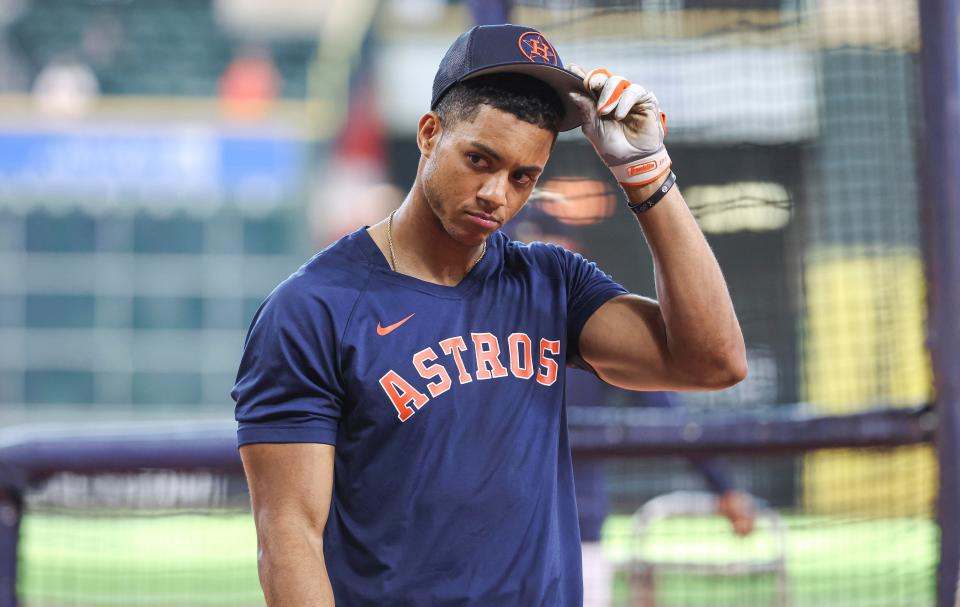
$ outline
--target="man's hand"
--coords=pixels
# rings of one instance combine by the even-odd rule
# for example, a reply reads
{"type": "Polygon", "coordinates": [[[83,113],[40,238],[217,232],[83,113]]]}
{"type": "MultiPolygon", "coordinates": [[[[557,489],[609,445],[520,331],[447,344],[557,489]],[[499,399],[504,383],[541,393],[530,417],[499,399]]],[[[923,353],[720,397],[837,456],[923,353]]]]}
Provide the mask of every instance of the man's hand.
{"type": "Polygon", "coordinates": [[[574,65],[570,71],[583,77],[586,91],[569,93],[584,115],[583,132],[623,186],[629,201],[644,208],[635,216],[653,256],[657,301],[630,294],[612,298],[597,309],[584,325],[578,342],[582,359],[607,383],[630,390],[719,390],[741,381],[747,375],[746,350],[727,287],[715,257],[677,187],[664,187],[662,181],[668,177],[670,161],[663,143],[666,124],[655,96],[644,88],[597,69],[588,74],[574,65]],[[655,208],[643,206],[658,189],[661,193],[655,208]]]}
{"type": "Polygon", "coordinates": [[[602,68],[595,69],[588,73],[575,64],[570,64],[569,70],[584,79],[585,93],[570,93],[583,115],[582,132],[623,186],[641,186],[653,182],[670,168],[671,162],[664,145],[666,130],[666,116],[661,110],[656,96],[646,89],[602,68]]]}
{"type": "Polygon", "coordinates": [[[717,511],[729,520],[735,533],[739,536],[747,536],[753,531],[755,520],[755,511],[752,497],[742,491],[730,490],[720,495],[717,502],[717,511]]]}

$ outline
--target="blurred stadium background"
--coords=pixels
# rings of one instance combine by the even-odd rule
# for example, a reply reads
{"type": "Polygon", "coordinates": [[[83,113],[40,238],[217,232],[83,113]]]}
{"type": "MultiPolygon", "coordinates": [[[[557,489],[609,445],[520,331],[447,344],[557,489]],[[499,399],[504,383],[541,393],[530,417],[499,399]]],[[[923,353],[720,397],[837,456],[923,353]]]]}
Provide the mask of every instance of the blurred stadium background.
{"type": "MultiPolygon", "coordinates": [[[[415,124],[427,106],[436,64],[453,37],[474,23],[508,20],[540,27],[567,61],[627,74],[656,92],[670,118],[669,145],[681,185],[725,271],[748,343],[751,377],[730,391],[683,395],[683,413],[643,412],[608,402],[570,412],[576,456],[603,462],[612,511],[603,528],[604,553],[615,568],[611,600],[617,605],[876,607],[952,606],[960,540],[957,524],[956,379],[931,370],[950,363],[950,328],[930,355],[928,337],[958,309],[949,257],[930,264],[952,245],[933,236],[958,222],[957,163],[957,96],[956,2],[903,0],[576,0],[446,2],[442,0],[273,0],[1,0],[0,5],[0,607],[127,606],[262,605],[255,564],[255,536],[232,437],[230,390],[248,322],[264,296],[314,251],[360,225],[374,223],[399,203],[416,169],[415,124]],[[736,484],[767,503],[780,525],[738,540],[716,517],[689,516],[638,526],[632,514],[657,495],[704,488],[683,458],[688,455],[725,455],[736,484]]],[[[590,148],[575,133],[562,137],[534,205],[569,229],[604,269],[637,293],[652,293],[652,265],[640,233],[590,148]]]]}

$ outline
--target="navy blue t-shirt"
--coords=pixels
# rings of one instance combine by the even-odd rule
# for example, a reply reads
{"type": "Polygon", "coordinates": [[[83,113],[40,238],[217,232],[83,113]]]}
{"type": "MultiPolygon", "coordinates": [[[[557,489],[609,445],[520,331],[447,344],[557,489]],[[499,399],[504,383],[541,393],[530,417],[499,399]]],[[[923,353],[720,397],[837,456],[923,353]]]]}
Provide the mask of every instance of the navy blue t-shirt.
{"type": "Polygon", "coordinates": [[[393,272],[366,229],[360,229],[318,254],[275,289],[259,309],[250,328],[234,391],[239,444],[311,442],[336,445],[333,499],[324,537],[325,560],[338,605],[551,607],[580,606],[582,599],[580,544],[564,404],[565,364],[575,356],[580,332],[595,309],[626,290],[584,258],[553,245],[515,243],[498,231],[489,238],[487,254],[456,287],[441,286],[393,272]]]}

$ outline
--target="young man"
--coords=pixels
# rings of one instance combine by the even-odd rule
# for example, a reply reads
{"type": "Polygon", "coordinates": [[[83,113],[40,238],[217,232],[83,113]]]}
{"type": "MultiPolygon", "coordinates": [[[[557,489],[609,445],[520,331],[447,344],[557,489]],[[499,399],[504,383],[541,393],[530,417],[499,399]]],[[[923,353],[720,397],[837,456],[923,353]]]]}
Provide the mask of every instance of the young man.
{"type": "Polygon", "coordinates": [[[565,71],[554,49],[539,32],[516,25],[477,27],[458,37],[445,56],[435,79],[431,109],[419,122],[417,139],[421,154],[416,179],[401,208],[373,227],[358,230],[315,256],[272,293],[253,320],[234,390],[239,439],[258,531],[260,579],[270,606],[381,605],[575,606],[582,602],[579,539],[563,398],[565,364],[587,367],[609,383],[628,389],[720,389],[746,376],[744,344],[719,267],[675,186],[663,140],[663,121],[654,95],[604,71],[565,71]],[[628,293],[594,265],[555,246],[512,243],[499,229],[523,207],[548,159],[558,131],[580,127],[623,184],[656,259],[659,302],[628,293]]]}

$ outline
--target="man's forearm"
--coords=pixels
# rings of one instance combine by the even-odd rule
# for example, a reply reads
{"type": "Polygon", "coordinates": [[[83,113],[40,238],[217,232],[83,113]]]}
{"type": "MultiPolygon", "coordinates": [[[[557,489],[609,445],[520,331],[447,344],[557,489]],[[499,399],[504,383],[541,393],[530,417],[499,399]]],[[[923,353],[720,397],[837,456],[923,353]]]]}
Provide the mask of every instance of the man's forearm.
{"type": "MultiPolygon", "coordinates": [[[[664,323],[669,351],[676,364],[699,376],[709,385],[720,388],[735,383],[746,375],[746,359],[743,338],[721,270],[704,236],[676,186],[653,208],[637,215],[654,259],[657,295],[664,323]]],[[[631,203],[641,202],[650,196],[662,182],[663,178],[641,188],[625,188],[631,203]]]]}
{"type": "Polygon", "coordinates": [[[333,607],[335,603],[331,586],[324,562],[322,538],[314,538],[299,525],[274,526],[259,531],[258,572],[268,607],[333,607]]]}
{"type": "Polygon", "coordinates": [[[706,457],[699,455],[690,455],[687,460],[695,467],[706,483],[710,491],[716,495],[720,495],[734,489],[726,463],[714,456],[706,457]]]}

